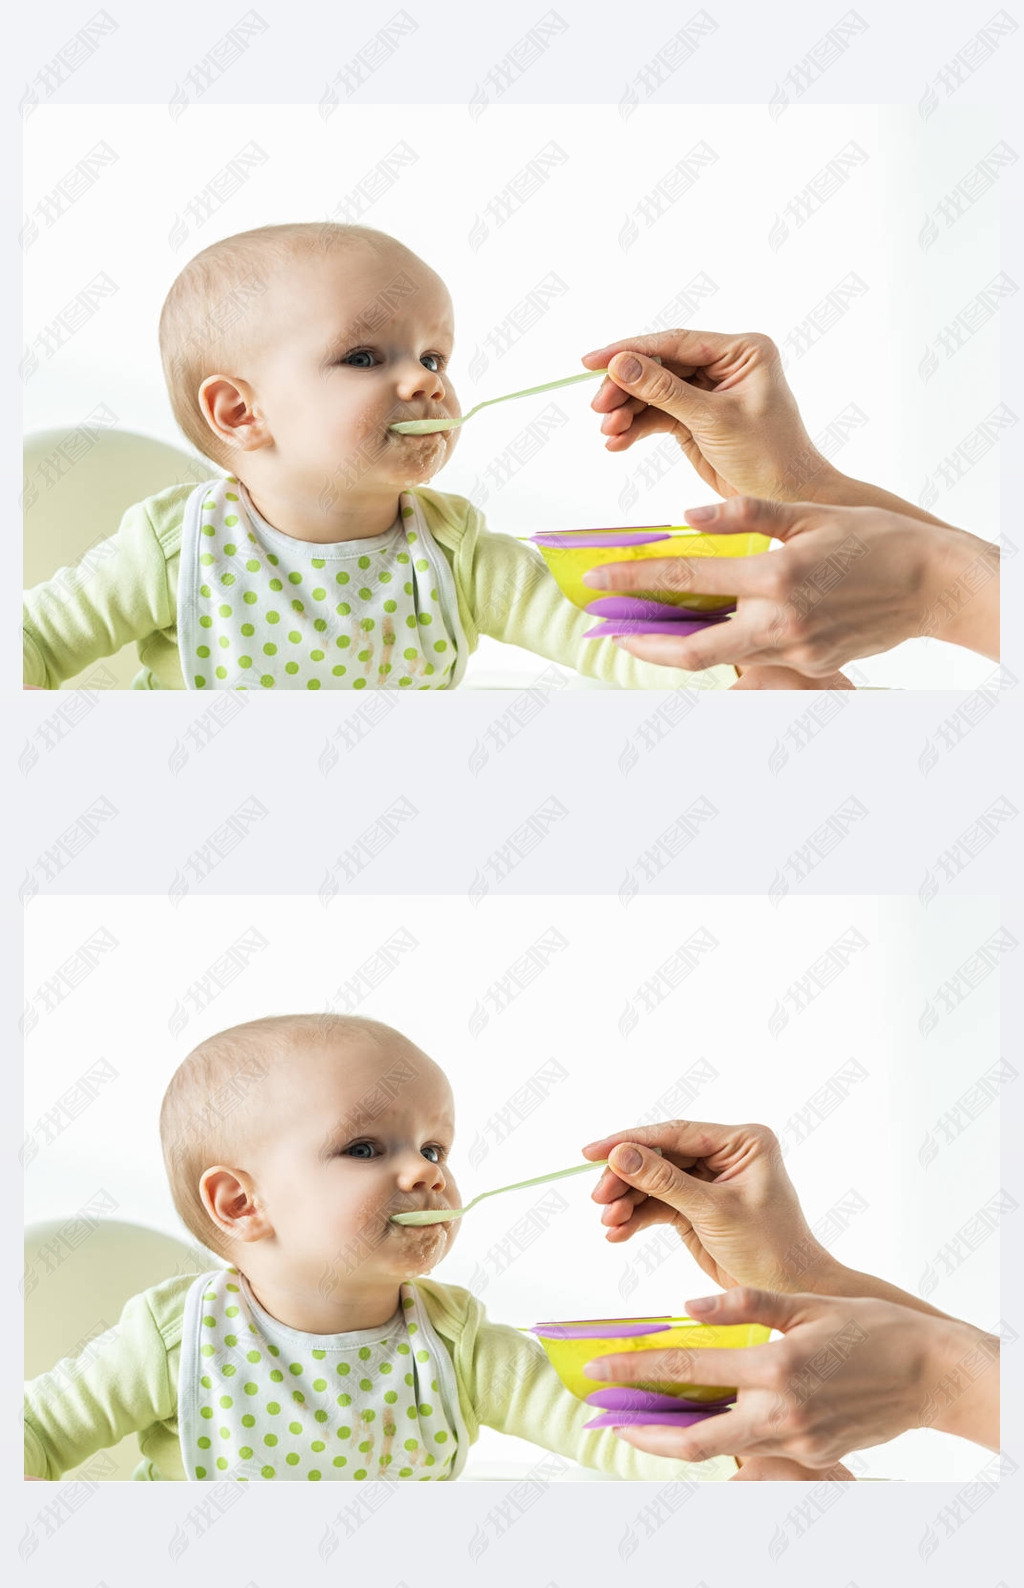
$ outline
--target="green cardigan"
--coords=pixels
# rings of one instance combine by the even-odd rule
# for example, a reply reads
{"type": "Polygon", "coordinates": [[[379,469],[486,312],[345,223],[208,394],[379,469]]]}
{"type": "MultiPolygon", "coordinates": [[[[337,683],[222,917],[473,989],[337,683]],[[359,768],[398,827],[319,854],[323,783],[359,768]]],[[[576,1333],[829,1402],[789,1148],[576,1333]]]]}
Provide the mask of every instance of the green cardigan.
{"type": "MultiPolygon", "coordinates": [[[[128,508],[115,535],[91,549],[82,559],[26,593],[24,615],[24,684],[53,689],[96,661],[135,641],[142,667],[132,686],[141,689],[184,689],[177,645],[177,590],[184,505],[195,484],[175,485],[128,508]]],[[[718,666],[699,675],[640,662],[610,642],[582,638],[594,621],[563,598],[537,551],[521,541],[485,530],[482,513],[463,497],[414,487],[432,533],[452,566],[461,620],[472,653],[482,634],[526,649],[618,688],[664,690],[682,687],[729,688],[737,677],[733,667],[718,666]]]]}
{"type": "MultiPolygon", "coordinates": [[[[117,1326],[90,1343],[78,1358],[68,1358],[25,1386],[25,1474],[54,1481],[101,1449],[116,1445],[126,1434],[138,1433],[143,1460],[132,1475],[139,1480],[185,1480],[178,1436],[177,1389],[185,1299],[195,1274],[173,1277],[128,1300],[117,1326]]],[[[415,1283],[432,1324],[452,1358],[462,1414],[472,1445],[484,1424],[619,1478],[661,1482],[729,1479],[738,1468],[730,1456],[695,1464],[641,1453],[606,1429],[585,1431],[584,1425],[595,1412],[564,1389],[538,1341],[514,1328],[488,1322],[483,1305],[465,1289],[420,1278],[415,1283]]]]}

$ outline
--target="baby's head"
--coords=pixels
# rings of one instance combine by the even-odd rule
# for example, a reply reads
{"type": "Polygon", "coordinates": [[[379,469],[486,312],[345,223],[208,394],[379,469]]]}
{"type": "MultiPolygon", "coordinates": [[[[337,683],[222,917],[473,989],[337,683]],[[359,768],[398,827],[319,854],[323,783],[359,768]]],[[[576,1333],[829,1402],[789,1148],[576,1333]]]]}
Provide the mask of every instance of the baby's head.
{"type": "Polygon", "coordinates": [[[264,227],[223,239],[192,258],[175,280],[162,308],[159,336],[164,372],[176,420],[197,449],[255,491],[315,503],[325,492],[335,500],[351,495],[365,500],[429,480],[447,462],[459,430],[416,437],[397,435],[388,426],[403,419],[457,417],[460,411],[447,373],[454,337],[452,301],[441,278],[399,241],[371,228],[331,223],[297,223],[264,227]]]}
{"type": "Polygon", "coordinates": [[[454,1105],[448,1081],[439,1067],[395,1029],[373,1020],[330,1014],[269,1017],[230,1028],[201,1043],[176,1070],[165,1095],[160,1118],[161,1141],[175,1205],[189,1231],[255,1282],[323,1296],[336,1288],[377,1289],[430,1271],[449,1249],[459,1221],[418,1228],[390,1223],[393,1212],[461,1206],[447,1163],[454,1132],[454,1105]]]}

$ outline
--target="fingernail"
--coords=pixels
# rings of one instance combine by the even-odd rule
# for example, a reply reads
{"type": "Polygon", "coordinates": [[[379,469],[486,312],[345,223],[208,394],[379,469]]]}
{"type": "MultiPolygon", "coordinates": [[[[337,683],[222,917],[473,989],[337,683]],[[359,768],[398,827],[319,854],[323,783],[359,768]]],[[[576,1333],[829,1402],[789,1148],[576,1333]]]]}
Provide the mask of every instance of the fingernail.
{"type": "Polygon", "coordinates": [[[635,1147],[627,1145],[621,1145],[613,1148],[610,1157],[611,1166],[626,1173],[636,1173],[642,1165],[643,1160],[641,1154],[635,1147]]]}
{"type": "Polygon", "coordinates": [[[636,358],[630,355],[617,355],[611,360],[609,371],[614,378],[629,383],[634,382],[639,379],[642,373],[642,366],[636,358]]]}
{"type": "Polygon", "coordinates": [[[704,522],[713,519],[718,513],[718,505],[705,505],[686,510],[684,515],[688,524],[704,522]]]}
{"type": "Polygon", "coordinates": [[[583,1372],[586,1377],[596,1380],[605,1380],[609,1377],[600,1358],[584,1365],[583,1372]]]}
{"type": "Polygon", "coordinates": [[[707,1313],[714,1312],[718,1308],[722,1298],[718,1296],[711,1296],[687,1301],[686,1305],[690,1313],[707,1313]]]}
{"type": "Polygon", "coordinates": [[[589,570],[583,574],[583,582],[590,587],[598,589],[603,589],[608,588],[607,577],[603,569],[597,569],[589,570]]]}

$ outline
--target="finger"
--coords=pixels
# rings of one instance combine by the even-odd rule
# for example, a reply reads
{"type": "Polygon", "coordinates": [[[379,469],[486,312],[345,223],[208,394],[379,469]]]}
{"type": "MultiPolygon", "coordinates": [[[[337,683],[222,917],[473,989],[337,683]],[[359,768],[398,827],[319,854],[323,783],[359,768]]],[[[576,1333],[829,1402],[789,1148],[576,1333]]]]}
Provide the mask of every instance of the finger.
{"type": "Polygon", "coordinates": [[[678,1430],[663,1426],[615,1428],[616,1435],[635,1447],[652,1453],[690,1462],[699,1462],[723,1455],[738,1456],[759,1454],[771,1447],[760,1438],[753,1420],[738,1408],[678,1430]]]}
{"type": "Polygon", "coordinates": [[[638,558],[629,561],[609,563],[588,570],[583,577],[587,587],[602,590],[642,591],[664,596],[693,593],[736,597],[757,596],[767,598],[776,587],[775,567],[769,567],[769,554],[765,553],[743,557],[701,556],[698,541],[690,543],[695,549],[682,556],[638,558]]]}
{"type": "Polygon", "coordinates": [[[628,1185],[684,1215],[706,1209],[709,1190],[706,1184],[694,1180],[664,1156],[650,1147],[631,1142],[622,1142],[613,1147],[609,1155],[609,1167],[628,1185]]]}
{"type": "Polygon", "coordinates": [[[665,1224],[678,1216],[673,1210],[662,1203],[647,1197],[638,1205],[633,1209],[632,1215],[626,1223],[606,1228],[606,1240],[612,1243],[619,1243],[627,1241],[647,1229],[659,1224],[665,1224]]]}
{"type": "MultiPolygon", "coordinates": [[[[615,410],[604,415],[600,428],[603,434],[610,437],[620,434],[631,428],[640,413],[651,411],[636,398],[627,398],[626,402],[617,406],[615,410]]],[[[662,415],[663,420],[667,417],[662,415]]]]}
{"type": "Polygon", "coordinates": [[[605,436],[605,449],[610,452],[622,452],[646,437],[666,433],[675,433],[678,437],[682,431],[689,437],[689,432],[678,420],[656,408],[646,407],[644,411],[634,416],[628,428],[620,434],[607,434],[602,424],[602,432],[605,436]]]}
{"type": "Polygon", "coordinates": [[[729,1127],[699,1122],[674,1120],[649,1126],[634,1126],[610,1134],[585,1146],[582,1150],[583,1157],[606,1160],[615,1146],[623,1142],[635,1143],[653,1148],[658,1147],[674,1161],[686,1167],[698,1158],[706,1156],[731,1134],[729,1127]]]}
{"type": "MultiPolygon", "coordinates": [[[[686,1303],[691,1316],[715,1326],[748,1322],[761,1324],[784,1331],[811,1320],[818,1315],[823,1304],[821,1299],[809,1294],[782,1294],[742,1285],[711,1297],[694,1298],[686,1303]]],[[[703,1355],[703,1351],[694,1351],[693,1355],[703,1355]]]]}
{"type": "Polygon", "coordinates": [[[689,365],[694,369],[708,366],[734,346],[736,338],[730,335],[692,330],[673,329],[666,331],[634,336],[618,340],[583,356],[582,362],[590,368],[606,367],[616,352],[633,351],[652,356],[659,356],[676,366],[689,365]]]}
{"type": "Polygon", "coordinates": [[[737,1348],[723,1347],[646,1349],[596,1357],[584,1366],[584,1373],[595,1380],[616,1384],[721,1386],[731,1388],[764,1388],[778,1372],[778,1344],[769,1344],[737,1348]]]}
{"type": "Polygon", "coordinates": [[[787,503],[745,495],[737,495],[722,501],[686,511],[687,522],[698,526],[706,533],[734,533],[755,531],[784,541],[806,526],[807,515],[819,512],[813,504],[787,503]]]}
{"type": "Polygon", "coordinates": [[[608,366],[609,377],[631,395],[690,426],[700,417],[707,413],[708,395],[679,377],[667,366],[637,352],[631,350],[613,355],[608,366]]]}
{"type": "Polygon", "coordinates": [[[744,617],[741,613],[726,622],[710,625],[698,632],[678,640],[669,635],[613,637],[613,642],[639,659],[663,666],[698,672],[717,665],[752,665],[764,662],[779,662],[785,658],[778,649],[764,647],[753,619],[744,617]]]}

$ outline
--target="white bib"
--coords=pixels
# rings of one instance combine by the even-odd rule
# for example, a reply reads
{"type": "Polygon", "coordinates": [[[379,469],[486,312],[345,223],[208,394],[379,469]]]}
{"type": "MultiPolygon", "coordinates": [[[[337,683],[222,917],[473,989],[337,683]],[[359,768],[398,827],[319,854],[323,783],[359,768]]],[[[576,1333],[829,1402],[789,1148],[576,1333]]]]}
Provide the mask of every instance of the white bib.
{"type": "Polygon", "coordinates": [[[394,528],[380,537],[326,544],[299,541],[273,528],[256,509],[244,485],[231,476],[200,485],[187,499],[183,520],[177,616],[179,654],[185,686],[190,689],[436,689],[456,686],[464,673],[467,645],[459,619],[454,581],[448,561],[431,534],[415,494],[402,492],[394,528]]]}
{"type": "Polygon", "coordinates": [[[187,1294],[184,1316],[178,1394],[179,1441],[188,1480],[257,1479],[339,1480],[452,1479],[464,1467],[468,1445],[451,1357],[431,1324],[414,1284],[402,1284],[400,1305],[393,1318],[376,1328],[333,1335],[303,1334],[276,1321],[259,1305],[246,1279],[234,1267],[199,1276],[187,1294]]]}

